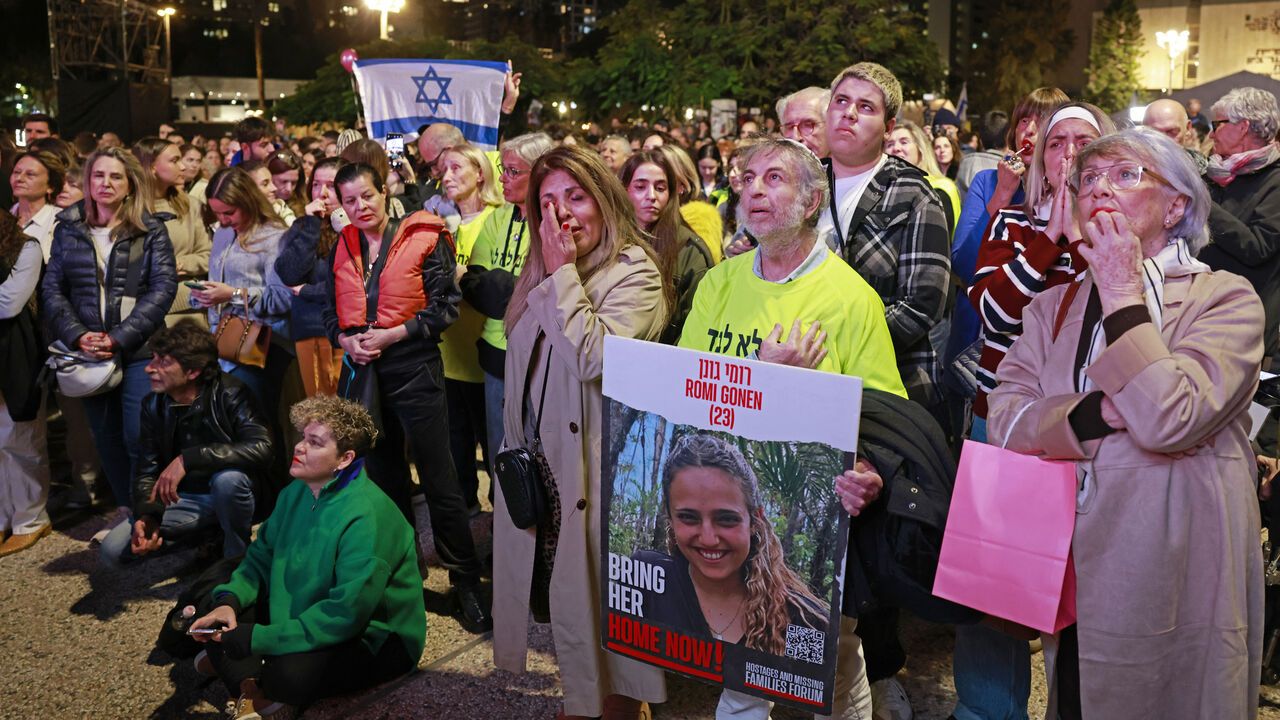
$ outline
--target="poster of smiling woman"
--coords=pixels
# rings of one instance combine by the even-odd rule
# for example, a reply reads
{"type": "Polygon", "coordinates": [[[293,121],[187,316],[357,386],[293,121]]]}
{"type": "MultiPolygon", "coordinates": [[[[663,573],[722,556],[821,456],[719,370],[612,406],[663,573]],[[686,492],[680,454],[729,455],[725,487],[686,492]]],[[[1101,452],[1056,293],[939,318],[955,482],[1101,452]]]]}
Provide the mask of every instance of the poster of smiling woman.
{"type": "Polygon", "coordinates": [[[602,640],[605,649],[716,685],[822,714],[831,713],[848,521],[834,488],[834,478],[850,466],[857,438],[861,388],[860,379],[608,336],[605,347],[602,465],[602,640]]]}

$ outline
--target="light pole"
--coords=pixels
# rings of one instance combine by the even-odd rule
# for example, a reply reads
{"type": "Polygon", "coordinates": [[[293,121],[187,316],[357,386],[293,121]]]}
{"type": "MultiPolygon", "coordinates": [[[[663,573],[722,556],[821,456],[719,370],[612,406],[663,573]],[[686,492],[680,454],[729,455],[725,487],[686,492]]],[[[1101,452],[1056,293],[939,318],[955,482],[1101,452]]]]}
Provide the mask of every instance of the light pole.
{"type": "Polygon", "coordinates": [[[157,14],[163,18],[166,44],[165,48],[166,66],[166,81],[171,81],[171,73],[172,69],[171,58],[171,44],[170,19],[176,12],[174,8],[170,7],[157,10],[157,14]]]}
{"type": "Polygon", "coordinates": [[[380,39],[385,40],[389,40],[388,25],[388,13],[401,11],[405,4],[405,0],[365,0],[366,4],[369,9],[381,12],[380,27],[380,39]]]}
{"type": "Polygon", "coordinates": [[[1170,93],[1174,89],[1173,80],[1177,57],[1187,49],[1189,32],[1185,30],[1181,31],[1170,30],[1156,33],[1157,43],[1159,47],[1167,50],[1169,57],[1169,87],[1170,93]]]}

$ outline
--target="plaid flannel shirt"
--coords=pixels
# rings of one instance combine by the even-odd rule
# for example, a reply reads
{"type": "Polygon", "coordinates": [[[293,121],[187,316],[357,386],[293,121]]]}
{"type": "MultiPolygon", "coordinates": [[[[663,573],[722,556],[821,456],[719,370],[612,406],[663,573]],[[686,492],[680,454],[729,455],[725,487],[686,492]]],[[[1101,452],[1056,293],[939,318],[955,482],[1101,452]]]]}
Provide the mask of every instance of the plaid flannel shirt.
{"type": "MultiPolygon", "coordinates": [[[[943,318],[950,279],[950,236],[943,206],[921,170],[891,155],[864,190],[852,217],[835,218],[842,231],[827,241],[877,291],[885,306],[887,323],[895,348],[899,371],[909,396],[928,407],[940,400],[934,385],[940,380],[940,364],[929,338],[930,330],[943,318]]],[[[829,161],[825,161],[829,178],[831,173],[829,161]]]]}

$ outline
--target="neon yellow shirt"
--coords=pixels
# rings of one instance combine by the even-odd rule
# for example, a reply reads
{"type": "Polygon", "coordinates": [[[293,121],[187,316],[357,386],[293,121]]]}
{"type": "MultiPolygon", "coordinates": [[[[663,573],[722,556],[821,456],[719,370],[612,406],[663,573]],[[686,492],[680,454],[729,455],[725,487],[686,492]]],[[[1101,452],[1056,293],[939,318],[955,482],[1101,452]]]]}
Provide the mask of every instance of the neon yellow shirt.
{"type": "MultiPolygon", "coordinates": [[[[485,319],[481,313],[464,301],[459,304],[459,318],[441,335],[440,350],[446,379],[477,383],[484,383],[484,374],[479,365],[476,341],[480,338],[485,319]]],[[[486,205],[478,215],[469,222],[459,226],[455,239],[458,266],[463,269],[468,265],[481,227],[486,219],[493,214],[495,207],[486,205]]]]}
{"type": "Polygon", "coordinates": [[[792,281],[780,284],[760,279],[752,269],[757,249],[726,260],[708,271],[699,285],[678,346],[740,357],[752,356],[777,323],[783,325],[782,341],[786,341],[793,321],[799,317],[803,333],[817,320],[827,335],[824,346],[828,353],[815,369],[860,377],[865,388],[885,391],[906,397],[880,298],[859,274],[832,252],[818,267],[792,281]]]}
{"type": "MultiPolygon", "coordinates": [[[[516,209],[515,204],[507,203],[497,209],[485,219],[472,248],[470,264],[490,269],[503,269],[519,277],[528,253],[530,240],[525,221],[512,220],[516,209]]],[[[497,318],[485,318],[482,337],[490,346],[505,351],[507,347],[504,321],[497,318]]]]}

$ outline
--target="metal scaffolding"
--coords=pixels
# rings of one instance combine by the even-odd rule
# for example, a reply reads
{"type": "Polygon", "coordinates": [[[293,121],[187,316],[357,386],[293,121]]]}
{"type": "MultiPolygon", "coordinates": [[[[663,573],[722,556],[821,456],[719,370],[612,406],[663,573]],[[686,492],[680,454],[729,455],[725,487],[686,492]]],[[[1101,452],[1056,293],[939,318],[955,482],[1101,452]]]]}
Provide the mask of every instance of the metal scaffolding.
{"type": "Polygon", "coordinates": [[[166,64],[163,21],[155,6],[131,0],[46,0],[48,9],[50,48],[55,88],[60,79],[81,80],[102,79],[110,77],[142,83],[163,82],[166,78],[166,64]]]}

